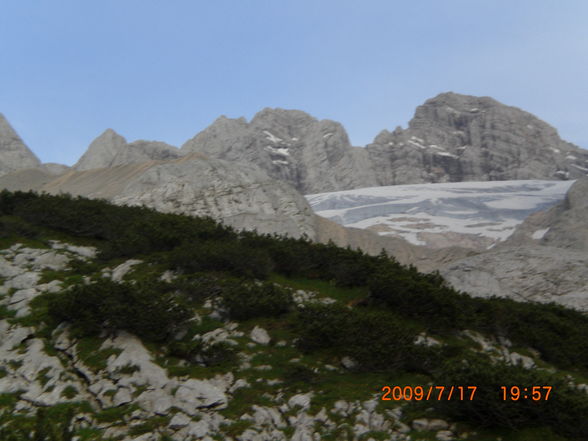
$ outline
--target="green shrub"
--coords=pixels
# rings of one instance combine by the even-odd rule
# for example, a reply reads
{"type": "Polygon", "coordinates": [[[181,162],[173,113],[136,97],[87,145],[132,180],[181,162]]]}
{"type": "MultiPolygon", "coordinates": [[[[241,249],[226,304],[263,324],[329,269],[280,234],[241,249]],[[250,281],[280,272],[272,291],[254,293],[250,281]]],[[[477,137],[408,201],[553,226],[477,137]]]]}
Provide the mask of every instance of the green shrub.
{"type": "Polygon", "coordinates": [[[415,348],[413,343],[419,330],[396,315],[387,311],[377,311],[358,309],[352,310],[336,305],[313,305],[306,307],[299,312],[296,322],[299,335],[299,346],[302,350],[309,351],[324,349],[333,351],[340,356],[348,356],[353,358],[358,364],[359,369],[367,371],[394,371],[403,370],[415,364],[415,354],[419,355],[419,363],[424,363],[427,356],[427,349],[421,347],[415,348]]]}
{"type": "Polygon", "coordinates": [[[464,359],[453,359],[442,365],[435,374],[436,384],[451,386],[478,386],[473,400],[435,400],[425,404],[432,405],[445,415],[468,422],[480,427],[486,427],[520,429],[549,425],[558,433],[577,440],[585,440],[588,436],[588,397],[585,392],[577,390],[553,375],[537,370],[529,370],[522,367],[492,362],[487,358],[477,355],[471,355],[464,359]],[[512,386],[527,387],[529,398],[533,386],[551,386],[552,390],[548,400],[535,401],[522,398],[517,401],[504,400],[501,388],[512,386]]]}
{"type": "Polygon", "coordinates": [[[101,330],[113,331],[118,330],[125,330],[144,338],[155,341],[166,340],[185,324],[192,314],[173,294],[160,290],[165,285],[158,285],[146,283],[136,284],[116,283],[107,279],[101,279],[100,281],[86,285],[77,285],[68,291],[52,297],[50,301],[48,310],[49,314],[56,322],[67,321],[71,323],[74,330],[81,336],[91,336],[99,334],[101,330]]]}
{"type": "Polygon", "coordinates": [[[0,439],[3,441],[72,441],[74,437],[74,433],[70,428],[74,414],[73,408],[70,407],[61,412],[57,405],[52,409],[38,408],[33,419],[12,418],[6,413],[0,414],[0,439]]]}
{"type": "Polygon", "coordinates": [[[290,290],[269,282],[248,283],[243,281],[227,281],[223,286],[221,296],[222,304],[228,311],[230,318],[237,320],[246,320],[257,317],[274,317],[286,313],[292,309],[294,304],[290,290]]]}
{"type": "Polygon", "coordinates": [[[225,271],[239,277],[263,279],[267,277],[271,269],[271,262],[267,253],[263,250],[251,249],[244,246],[237,241],[209,241],[184,244],[170,253],[169,262],[173,268],[190,273],[206,271],[225,271]]]}

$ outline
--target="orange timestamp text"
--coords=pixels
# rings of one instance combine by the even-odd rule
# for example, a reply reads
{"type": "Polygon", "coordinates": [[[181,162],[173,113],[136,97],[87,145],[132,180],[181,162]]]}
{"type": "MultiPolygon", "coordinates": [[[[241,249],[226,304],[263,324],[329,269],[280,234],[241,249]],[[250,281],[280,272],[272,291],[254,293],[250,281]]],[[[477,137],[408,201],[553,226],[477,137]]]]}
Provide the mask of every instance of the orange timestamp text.
{"type": "Polygon", "coordinates": [[[382,387],[382,395],[381,400],[386,401],[429,401],[434,400],[438,401],[447,400],[472,401],[477,391],[477,386],[431,386],[386,386],[382,387]]]}

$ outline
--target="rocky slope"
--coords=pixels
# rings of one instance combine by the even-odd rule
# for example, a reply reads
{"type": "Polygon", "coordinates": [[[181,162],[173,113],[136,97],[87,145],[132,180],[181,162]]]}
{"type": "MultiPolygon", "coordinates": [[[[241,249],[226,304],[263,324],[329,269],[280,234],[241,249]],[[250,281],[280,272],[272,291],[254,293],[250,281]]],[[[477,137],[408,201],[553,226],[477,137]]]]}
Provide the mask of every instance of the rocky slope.
{"type": "Polygon", "coordinates": [[[213,124],[184,144],[181,148],[183,152],[201,152],[213,157],[238,162],[248,162],[256,164],[273,177],[287,182],[303,193],[312,193],[364,186],[367,181],[372,183],[365,151],[351,147],[347,134],[341,124],[328,120],[317,120],[303,111],[266,108],[258,113],[249,123],[243,118],[235,119],[220,117],[213,124]]]}
{"type": "MultiPolygon", "coordinates": [[[[129,143],[110,128],[95,139],[73,168],[80,171],[146,161],[174,159],[183,154],[199,152],[217,159],[256,164],[270,176],[289,183],[303,194],[318,193],[364,187],[421,183],[529,179],[574,179],[588,174],[588,152],[560,139],[554,128],[527,112],[501,103],[489,97],[473,97],[449,92],[438,95],[418,107],[407,129],[384,130],[366,148],[352,147],[342,124],[328,120],[318,120],[302,111],[267,108],[257,113],[249,123],[244,118],[232,119],[222,116],[207,128],[185,143],[180,150],[161,142],[139,141],[129,143]]],[[[0,174],[20,169],[38,167],[39,163],[4,119],[0,117],[0,165],[0,174]]]]}
{"type": "Polygon", "coordinates": [[[16,170],[30,168],[38,168],[41,164],[39,160],[28,148],[8,122],[4,116],[0,112],[0,176],[16,170]]]}
{"type": "Polygon", "coordinates": [[[560,139],[555,129],[529,113],[517,108],[504,105],[489,97],[478,97],[449,93],[443,93],[419,106],[407,130],[382,131],[367,148],[372,166],[376,173],[378,185],[388,185],[412,183],[502,180],[519,179],[572,179],[588,175],[588,152],[560,139]]]}
{"type": "Polygon", "coordinates": [[[129,143],[112,129],[108,129],[91,143],[87,150],[73,167],[76,170],[82,171],[92,169],[110,167],[127,164],[143,162],[151,160],[161,160],[174,159],[180,156],[178,149],[162,142],[141,140],[129,143]]]}
{"type": "Polygon", "coordinates": [[[562,202],[548,210],[538,212],[530,216],[518,227],[510,238],[493,249],[475,256],[457,260],[441,267],[440,272],[454,288],[479,296],[495,296],[545,302],[554,301],[570,307],[588,311],[588,277],[586,271],[588,264],[588,225],[586,218],[588,211],[588,177],[575,182],[562,202]]]}
{"type": "MultiPolygon", "coordinates": [[[[31,199],[26,196],[3,197],[0,220],[5,227],[0,254],[0,435],[5,427],[44,428],[33,415],[40,408],[56,421],[61,421],[69,408],[74,416],[65,423],[79,441],[214,441],[309,441],[319,440],[364,441],[382,439],[405,441],[419,439],[487,441],[521,439],[530,433],[546,441],[584,438],[564,438],[553,435],[554,422],[548,430],[527,431],[536,409],[553,409],[548,403],[534,403],[534,409],[521,411],[520,403],[498,402],[500,410],[487,411],[519,417],[526,425],[514,428],[494,420],[501,433],[479,427],[471,420],[455,422],[435,398],[417,408],[403,400],[383,400],[385,384],[422,384],[425,389],[435,380],[426,362],[419,371],[384,371],[358,370],[359,360],[333,352],[301,350],[300,341],[310,336],[299,329],[305,311],[332,305],[333,311],[362,314],[369,306],[349,307],[359,300],[365,300],[366,287],[339,288],[327,279],[302,281],[283,276],[266,282],[239,279],[239,286],[272,286],[289,299],[291,311],[235,318],[235,311],[224,302],[222,278],[217,267],[204,272],[175,271],[170,256],[163,255],[157,240],[139,256],[128,256],[126,248],[109,258],[101,252],[123,237],[134,237],[133,231],[144,231],[149,238],[161,237],[151,223],[156,215],[138,212],[145,225],[137,223],[137,210],[94,204],[91,219],[75,207],[89,202],[43,197],[56,210],[48,216],[28,208],[31,199]],[[153,321],[136,320],[137,309],[156,308],[156,304],[136,302],[126,309],[126,298],[115,297],[102,288],[113,288],[115,282],[129,294],[154,287],[162,302],[171,295],[190,312],[165,338],[139,334],[153,327],[153,321]],[[108,315],[95,333],[79,327],[73,319],[84,317],[83,304],[95,285],[103,289],[105,310],[86,303],[90,311],[108,315]],[[137,324],[138,335],[111,326],[121,319],[137,324]],[[74,302],[74,317],[56,320],[57,314],[68,310],[69,301],[74,302]],[[114,220],[105,240],[91,234],[105,231],[103,219],[114,220]],[[78,221],[63,229],[62,217],[78,221]],[[28,238],[16,237],[18,231],[27,231],[28,238]],[[140,230],[127,230],[126,225],[134,223],[140,230]],[[91,237],[95,246],[80,245],[91,237]],[[219,283],[212,292],[210,282],[219,283]]],[[[547,360],[540,350],[464,327],[432,335],[411,323],[406,331],[415,353],[429,354],[436,361],[441,353],[463,367],[463,357],[484,358],[487,370],[495,366],[526,378],[545,378],[551,370],[566,379],[557,383],[558,399],[573,398],[576,406],[586,406],[588,386],[582,383],[582,376],[547,360]]],[[[553,345],[554,331],[575,320],[585,327],[582,316],[571,314],[543,329],[553,345]]],[[[200,236],[202,240],[230,242],[240,239],[200,236]]],[[[570,336],[555,334],[556,346],[562,341],[570,345],[570,336]]],[[[388,321],[373,320],[374,329],[387,329],[388,321]]],[[[492,394],[479,388],[477,400],[488,400],[492,394]]],[[[575,411],[565,430],[574,429],[579,411],[575,411]]],[[[240,291],[240,307],[254,297],[240,291]]],[[[380,305],[373,313],[384,314],[388,307],[380,305]]],[[[370,336],[370,325],[356,331],[370,336]]],[[[386,319],[404,320],[389,311],[386,319]]],[[[528,306],[529,313],[548,311],[528,306]]],[[[565,408],[553,412],[556,416],[569,411],[565,408]]],[[[345,335],[346,326],[337,331],[345,335]]],[[[571,350],[563,344],[565,355],[571,350]]],[[[192,221],[184,217],[184,226],[192,221]]],[[[383,347],[376,344],[369,351],[383,347]]]]}
{"type": "Polygon", "coordinates": [[[500,103],[492,98],[443,93],[419,106],[407,129],[398,128],[392,132],[384,130],[364,149],[352,147],[342,126],[332,121],[319,121],[304,112],[279,109],[264,109],[248,123],[244,118],[237,119],[219,118],[210,126],[182,146],[182,152],[203,152],[213,157],[235,161],[255,163],[275,178],[287,181],[305,194],[374,186],[423,183],[525,179],[573,179],[588,174],[588,152],[560,139],[555,129],[527,112],[500,103]]]}
{"type": "Polygon", "coordinates": [[[507,243],[510,246],[537,244],[580,251],[588,252],[588,178],[584,178],[575,182],[566,195],[564,200],[550,209],[538,212],[525,219],[507,243]]]}
{"type": "MultiPolygon", "coordinates": [[[[472,428],[421,410],[417,418],[407,408],[406,402],[381,401],[380,382],[386,377],[354,374],[352,359],[342,359],[333,365],[299,352],[291,335],[279,326],[263,327],[258,323],[231,321],[219,303],[210,299],[194,312],[189,337],[207,348],[229,347],[239,355],[235,362],[227,366],[182,361],[170,356],[167,347],[152,343],[146,344],[134,335],[121,331],[94,337],[78,337],[65,322],[49,332],[43,322],[43,295],[62,295],[77,284],[89,284],[105,278],[134,283],[157,268],[135,259],[112,266],[95,260],[96,248],[50,240],[46,249],[17,243],[0,250],[0,329],[2,336],[0,343],[0,392],[3,398],[2,408],[18,421],[29,416],[37,409],[59,405],[77,409],[70,428],[87,440],[119,439],[123,441],[162,441],[162,434],[175,441],[211,440],[266,441],[333,439],[360,441],[375,436],[402,441],[424,437],[445,441],[457,439],[484,440],[502,438],[477,435],[472,428]],[[297,367],[334,380],[334,385],[320,383],[291,385],[284,377],[284,366],[297,367]],[[95,272],[82,277],[70,268],[81,261],[93,266],[95,272]]],[[[467,350],[529,370],[537,367],[539,359],[535,351],[528,356],[515,351],[509,341],[497,342],[470,330],[457,336],[467,350]]],[[[326,296],[322,291],[292,290],[294,302],[301,307],[315,303],[334,303],[342,300],[326,296]]],[[[441,341],[422,335],[422,345],[445,345],[441,341]]],[[[178,275],[167,272],[157,275],[172,281],[178,275]]],[[[582,390],[588,390],[588,386],[575,381],[569,383],[582,390]]],[[[183,332],[175,337],[176,341],[186,341],[183,332]]]]}
{"type": "Polygon", "coordinates": [[[272,179],[257,167],[251,164],[240,164],[206,158],[201,155],[188,155],[179,159],[168,161],[153,161],[82,171],[71,171],[41,186],[38,190],[56,194],[63,193],[110,200],[118,204],[131,205],[143,205],[165,212],[179,213],[197,216],[210,216],[238,229],[257,230],[262,233],[279,233],[299,237],[305,234],[314,239],[314,216],[305,199],[287,184],[272,179]]]}

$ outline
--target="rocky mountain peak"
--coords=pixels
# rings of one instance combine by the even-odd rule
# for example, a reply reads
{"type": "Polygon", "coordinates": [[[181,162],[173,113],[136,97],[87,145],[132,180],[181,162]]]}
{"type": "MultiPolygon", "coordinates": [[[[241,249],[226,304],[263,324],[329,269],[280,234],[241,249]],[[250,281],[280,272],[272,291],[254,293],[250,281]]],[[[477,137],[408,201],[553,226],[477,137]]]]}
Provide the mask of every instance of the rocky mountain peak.
{"type": "Polygon", "coordinates": [[[24,143],[20,137],[12,127],[2,113],[0,113],[0,176],[16,170],[30,168],[36,168],[40,166],[40,161],[28,147],[24,143]]]}
{"type": "Polygon", "coordinates": [[[291,130],[299,130],[309,125],[317,122],[318,120],[307,113],[303,111],[278,108],[264,108],[253,117],[250,124],[254,127],[270,127],[277,126],[287,128],[291,130]]]}
{"type": "Polygon", "coordinates": [[[115,131],[109,128],[96,138],[90,145],[87,150],[73,167],[74,169],[78,171],[109,167],[152,160],[164,160],[176,158],[180,156],[178,149],[163,142],[139,140],[131,143],[127,143],[126,139],[115,131]]]}
{"type": "Polygon", "coordinates": [[[126,139],[113,130],[114,129],[107,129],[95,139],[92,142],[86,151],[73,167],[75,170],[84,170],[107,167],[111,165],[113,157],[115,157],[118,152],[123,149],[126,144],[126,139]]]}
{"type": "Polygon", "coordinates": [[[304,193],[341,189],[363,184],[365,164],[357,162],[357,154],[352,151],[347,134],[341,124],[328,120],[319,120],[302,111],[276,108],[265,108],[256,114],[249,124],[242,118],[238,119],[220,118],[181,147],[183,152],[200,152],[214,158],[232,161],[254,163],[266,171],[271,177],[288,182],[304,193]]]}
{"type": "Polygon", "coordinates": [[[533,115],[518,108],[506,105],[488,97],[477,97],[448,92],[428,100],[416,110],[407,130],[382,131],[367,148],[379,185],[410,184],[417,183],[523,179],[574,179],[588,174],[588,152],[562,140],[554,128],[533,115]]]}

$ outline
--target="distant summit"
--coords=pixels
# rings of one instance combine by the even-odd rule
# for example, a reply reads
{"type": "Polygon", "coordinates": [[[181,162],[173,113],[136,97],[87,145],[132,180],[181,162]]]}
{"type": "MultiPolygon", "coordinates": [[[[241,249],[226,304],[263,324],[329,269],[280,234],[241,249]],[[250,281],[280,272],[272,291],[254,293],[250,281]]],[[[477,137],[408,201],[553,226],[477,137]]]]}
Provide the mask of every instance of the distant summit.
{"type": "Polygon", "coordinates": [[[560,139],[555,129],[531,114],[515,107],[507,106],[491,98],[462,95],[450,92],[438,95],[417,108],[407,130],[382,131],[367,148],[379,185],[387,185],[434,182],[486,181],[521,179],[574,179],[588,174],[588,152],[560,139]]]}
{"type": "Polygon", "coordinates": [[[531,114],[520,109],[502,104],[492,98],[470,96],[447,92],[428,100],[418,107],[407,129],[398,128],[392,132],[384,130],[364,149],[352,147],[344,128],[337,122],[317,119],[299,110],[263,109],[248,123],[244,118],[234,119],[222,117],[182,146],[182,152],[202,152],[216,158],[255,163],[273,177],[290,183],[303,193],[307,194],[375,186],[422,183],[527,179],[575,179],[588,174],[588,151],[562,140],[555,129],[531,114]]]}
{"type": "Polygon", "coordinates": [[[73,167],[76,170],[80,171],[92,169],[103,168],[152,160],[162,160],[175,159],[180,156],[178,149],[163,142],[139,140],[129,144],[126,139],[111,129],[107,129],[91,143],[88,149],[73,167]]]}
{"type": "Polygon", "coordinates": [[[363,155],[351,146],[346,131],[340,123],[328,120],[318,120],[303,111],[266,108],[256,114],[249,124],[244,118],[234,119],[222,117],[182,146],[182,152],[202,152],[212,157],[233,161],[254,163],[263,169],[272,177],[290,183],[302,193],[314,193],[326,190],[333,190],[363,186],[369,179],[368,173],[369,167],[363,155]]]}
{"type": "Polygon", "coordinates": [[[31,168],[36,168],[42,164],[35,155],[25,144],[5,118],[0,112],[0,176],[20,169],[31,168]]]}
{"type": "MultiPolygon", "coordinates": [[[[276,108],[264,108],[249,122],[244,118],[219,117],[208,127],[189,140],[179,149],[162,142],[140,140],[130,143],[112,129],[108,129],[94,140],[72,169],[80,171],[144,162],[176,159],[189,153],[202,153],[210,158],[257,165],[271,177],[288,183],[305,195],[358,188],[404,184],[537,179],[564,180],[577,179],[588,175],[588,151],[562,140],[552,126],[523,110],[503,104],[490,97],[479,97],[447,92],[430,99],[418,107],[407,128],[397,127],[394,131],[382,130],[366,148],[352,147],[347,134],[341,123],[329,120],[319,120],[302,111],[276,108]]],[[[40,167],[40,163],[2,116],[0,122],[0,175],[21,169],[40,167]]],[[[65,172],[64,167],[48,166],[43,170],[50,174],[65,172]]]]}

